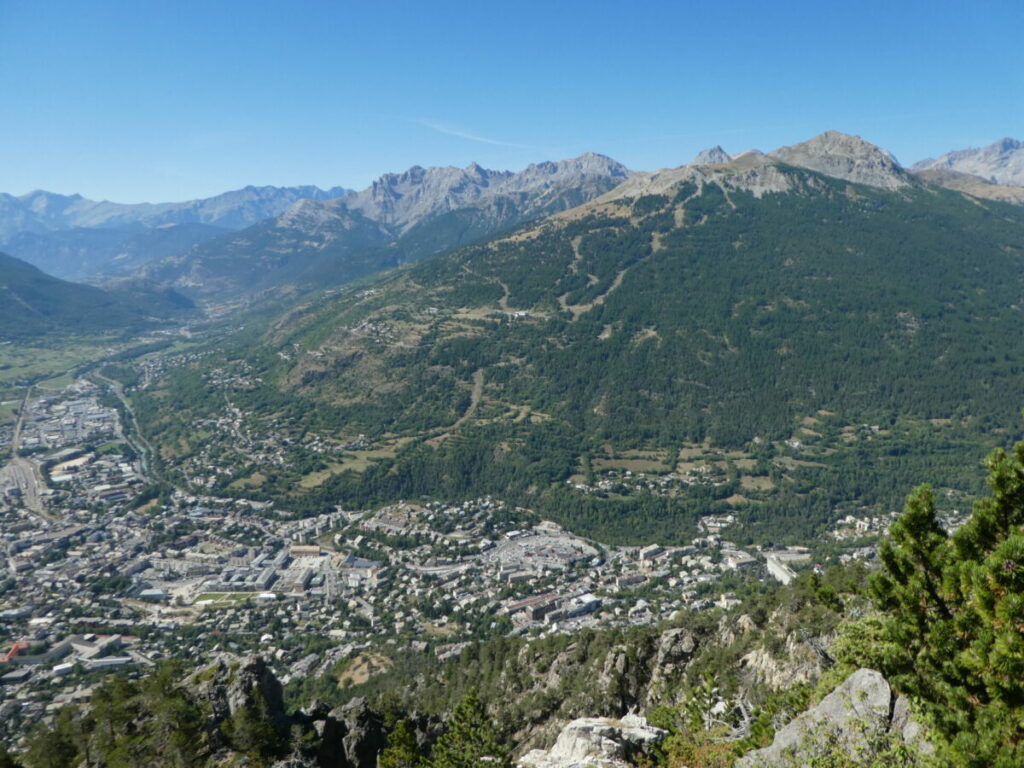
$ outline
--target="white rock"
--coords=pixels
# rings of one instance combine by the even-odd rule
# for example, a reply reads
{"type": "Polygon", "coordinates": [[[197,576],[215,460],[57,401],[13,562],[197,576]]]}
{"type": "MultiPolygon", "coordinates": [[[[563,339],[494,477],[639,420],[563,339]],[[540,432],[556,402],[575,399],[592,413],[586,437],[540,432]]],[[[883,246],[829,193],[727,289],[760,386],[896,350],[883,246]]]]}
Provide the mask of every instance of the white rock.
{"type": "Polygon", "coordinates": [[[528,768],[628,768],[631,758],[648,751],[666,735],[665,731],[649,725],[642,716],[629,714],[620,719],[602,718],[583,718],[575,720],[565,726],[550,750],[533,750],[520,758],[518,765],[528,768]]]}

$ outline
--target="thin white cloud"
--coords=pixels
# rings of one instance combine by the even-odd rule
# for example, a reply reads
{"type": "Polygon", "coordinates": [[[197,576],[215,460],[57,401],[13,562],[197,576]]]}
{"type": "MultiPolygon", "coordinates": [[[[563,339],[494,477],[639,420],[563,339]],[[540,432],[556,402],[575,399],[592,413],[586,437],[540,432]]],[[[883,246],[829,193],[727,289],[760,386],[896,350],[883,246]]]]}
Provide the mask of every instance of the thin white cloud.
{"type": "Polygon", "coordinates": [[[424,118],[417,118],[411,121],[442,134],[489,145],[513,148],[534,150],[539,148],[533,146],[499,140],[478,135],[462,129],[451,124],[424,118]]]}

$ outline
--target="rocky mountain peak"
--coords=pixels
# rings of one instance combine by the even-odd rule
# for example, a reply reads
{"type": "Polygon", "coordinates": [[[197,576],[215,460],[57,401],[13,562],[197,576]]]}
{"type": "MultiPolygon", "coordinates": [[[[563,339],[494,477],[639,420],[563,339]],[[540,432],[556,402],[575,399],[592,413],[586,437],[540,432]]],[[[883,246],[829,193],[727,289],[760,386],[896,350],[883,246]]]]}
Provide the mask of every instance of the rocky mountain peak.
{"type": "Polygon", "coordinates": [[[901,188],[909,183],[907,176],[899,164],[891,154],[857,136],[829,130],[804,142],[776,149],[769,156],[791,165],[807,168],[837,178],[890,190],[901,188]]]}
{"type": "Polygon", "coordinates": [[[928,158],[912,165],[914,171],[932,170],[946,170],[975,175],[996,184],[1012,186],[1024,186],[1024,142],[1009,137],[1005,137],[983,148],[972,148],[949,152],[937,158],[928,158]]]}
{"type": "Polygon", "coordinates": [[[721,146],[717,145],[716,146],[702,150],[691,160],[690,165],[705,165],[726,163],[731,161],[733,157],[724,151],[721,146]]]}
{"type": "Polygon", "coordinates": [[[453,167],[412,167],[401,174],[384,174],[367,189],[339,200],[338,205],[360,212],[368,218],[406,230],[428,217],[471,206],[485,205],[504,195],[541,195],[540,200],[546,203],[543,194],[552,191],[581,190],[583,199],[588,199],[628,178],[630,171],[615,161],[600,154],[588,153],[568,160],[532,164],[520,172],[501,171],[486,169],[474,162],[464,169],[453,167]]]}

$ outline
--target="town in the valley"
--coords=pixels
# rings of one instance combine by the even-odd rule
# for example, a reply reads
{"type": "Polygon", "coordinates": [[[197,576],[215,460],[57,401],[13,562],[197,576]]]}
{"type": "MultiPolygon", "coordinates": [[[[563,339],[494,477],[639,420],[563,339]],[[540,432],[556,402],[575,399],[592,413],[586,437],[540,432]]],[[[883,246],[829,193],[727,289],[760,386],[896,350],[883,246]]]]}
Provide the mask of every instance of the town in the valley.
{"type": "MultiPolygon", "coordinates": [[[[684,546],[613,547],[581,538],[535,512],[488,497],[460,503],[407,502],[374,509],[330,509],[299,521],[277,511],[271,502],[170,491],[154,494],[146,474],[145,447],[132,442],[111,381],[83,378],[61,390],[32,390],[16,407],[17,419],[0,433],[6,463],[0,471],[0,529],[4,558],[0,567],[0,726],[7,736],[70,702],[88,700],[91,690],[111,673],[138,674],[165,658],[210,659],[221,653],[263,653],[284,681],[332,673],[340,664],[385,641],[443,659],[457,655],[467,642],[496,632],[528,636],[575,631],[584,627],[642,625],[682,611],[727,608],[736,603],[729,585],[744,577],[791,582],[798,569],[818,567],[807,548],[742,549],[725,538],[734,518],[727,514],[702,517],[699,536],[684,546]]],[[[837,523],[832,540],[853,542],[845,557],[874,557],[864,537],[881,532],[891,519],[848,516],[837,523]]],[[[700,473],[669,479],[610,471],[596,482],[650,486],[700,481],[700,473]]]]}

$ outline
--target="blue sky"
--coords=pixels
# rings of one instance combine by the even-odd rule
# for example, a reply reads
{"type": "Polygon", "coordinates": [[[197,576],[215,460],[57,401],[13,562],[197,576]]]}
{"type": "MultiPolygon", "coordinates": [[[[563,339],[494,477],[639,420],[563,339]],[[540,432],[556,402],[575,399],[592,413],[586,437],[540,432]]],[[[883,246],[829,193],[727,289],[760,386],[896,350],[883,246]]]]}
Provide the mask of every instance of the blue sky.
{"type": "Polygon", "coordinates": [[[956,148],[983,145],[1007,135],[1024,138],[1024,1],[1013,1],[714,2],[619,2],[562,0],[501,2],[409,2],[166,0],[50,2],[46,0],[0,0],[0,191],[20,194],[36,188],[127,202],[188,199],[250,184],[366,186],[377,175],[419,164],[520,168],[533,161],[601,151],[639,170],[680,165],[705,146],[719,144],[731,152],[794,143],[831,128],[857,134],[892,151],[905,163],[956,148]]]}

